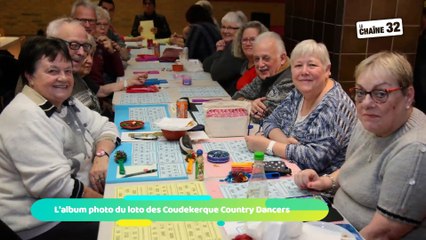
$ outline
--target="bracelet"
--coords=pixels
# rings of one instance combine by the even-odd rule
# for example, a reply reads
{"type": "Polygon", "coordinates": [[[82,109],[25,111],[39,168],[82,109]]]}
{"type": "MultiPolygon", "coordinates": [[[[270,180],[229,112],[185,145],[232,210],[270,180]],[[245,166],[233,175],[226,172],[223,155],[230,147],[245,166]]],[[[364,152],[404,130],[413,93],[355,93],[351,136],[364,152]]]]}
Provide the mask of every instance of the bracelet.
{"type": "Polygon", "coordinates": [[[334,194],[337,190],[337,185],[336,181],[333,176],[332,176],[328,174],[325,174],[321,176],[327,177],[331,180],[332,184],[330,189],[327,192],[331,194],[334,194]]]}

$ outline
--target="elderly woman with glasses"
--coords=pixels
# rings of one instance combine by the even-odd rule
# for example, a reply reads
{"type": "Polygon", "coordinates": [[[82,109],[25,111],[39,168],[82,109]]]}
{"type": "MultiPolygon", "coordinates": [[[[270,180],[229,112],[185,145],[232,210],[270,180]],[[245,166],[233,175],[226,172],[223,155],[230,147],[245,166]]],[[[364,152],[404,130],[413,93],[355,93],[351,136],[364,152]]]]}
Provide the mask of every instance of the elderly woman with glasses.
{"type": "Polygon", "coordinates": [[[232,52],[235,57],[245,59],[244,63],[241,70],[242,76],[236,81],[236,90],[239,91],[244,87],[252,82],[257,75],[256,70],[254,64],[254,58],[253,53],[254,43],[258,35],[264,32],[267,32],[268,30],[263,24],[257,21],[250,21],[242,26],[240,30],[237,33],[236,38],[232,45],[232,52]]]}
{"type": "Polygon", "coordinates": [[[244,63],[244,58],[236,57],[233,55],[232,48],[233,43],[238,31],[247,21],[247,19],[243,12],[239,11],[231,11],[224,15],[221,21],[221,25],[220,32],[222,37],[223,38],[216,42],[216,52],[206,58],[203,62],[203,68],[205,72],[210,72],[213,80],[216,81],[232,96],[236,90],[235,86],[237,81],[241,75],[241,69],[244,63]]]}
{"type": "Polygon", "coordinates": [[[331,65],[327,49],[324,44],[318,43],[313,40],[305,40],[296,45],[291,54],[291,68],[292,80],[295,87],[272,113],[263,122],[263,136],[246,136],[248,149],[255,151],[264,151],[268,154],[281,157],[295,163],[302,169],[312,168],[321,173],[330,173],[341,167],[344,161],[347,145],[356,119],[355,112],[355,107],[352,101],[342,88],[340,84],[329,77],[331,65]]]}
{"type": "Polygon", "coordinates": [[[108,12],[99,6],[95,6],[97,20],[96,29],[93,35],[95,38],[97,45],[96,50],[94,55],[92,71],[91,70],[90,76],[94,82],[95,82],[99,85],[103,85],[109,83],[116,82],[118,76],[119,77],[124,76],[124,66],[122,61],[122,57],[127,57],[121,54],[124,50],[127,54],[127,49],[122,49],[118,44],[107,37],[107,31],[109,27],[109,23],[110,19],[108,12]]]}
{"type": "Polygon", "coordinates": [[[414,97],[413,78],[411,65],[403,55],[391,52],[379,52],[362,61],[355,70],[356,85],[351,91],[357,106],[358,122],[353,132],[346,155],[346,160],[342,168],[327,176],[319,176],[314,170],[306,170],[299,173],[295,176],[295,182],[300,188],[324,191],[337,189],[334,199],[334,205],[360,232],[365,239],[423,239],[426,235],[426,206],[424,202],[426,198],[426,171],[426,115],[412,106],[414,97]]]}
{"type": "Polygon", "coordinates": [[[91,110],[71,95],[74,84],[72,59],[65,42],[57,39],[41,37],[28,40],[22,47],[19,58],[21,74],[25,84],[23,89],[4,110],[0,116],[0,125],[2,129],[0,133],[0,179],[2,183],[0,187],[0,214],[3,221],[23,239],[96,239],[98,230],[98,223],[86,222],[79,223],[73,222],[43,222],[34,218],[30,211],[32,204],[41,198],[102,198],[106,172],[100,165],[109,161],[109,155],[115,147],[118,133],[115,125],[106,118],[91,110]]]}

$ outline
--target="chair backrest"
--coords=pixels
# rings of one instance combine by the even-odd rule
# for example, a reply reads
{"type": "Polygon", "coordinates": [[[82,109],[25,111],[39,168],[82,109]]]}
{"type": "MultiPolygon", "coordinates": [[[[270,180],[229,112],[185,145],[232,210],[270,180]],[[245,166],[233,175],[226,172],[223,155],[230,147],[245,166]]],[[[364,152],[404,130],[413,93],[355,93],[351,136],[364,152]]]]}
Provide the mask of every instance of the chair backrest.
{"type": "Polygon", "coordinates": [[[16,85],[18,80],[20,71],[18,62],[11,53],[5,50],[0,50],[0,113],[6,106],[14,97],[16,85]]]}

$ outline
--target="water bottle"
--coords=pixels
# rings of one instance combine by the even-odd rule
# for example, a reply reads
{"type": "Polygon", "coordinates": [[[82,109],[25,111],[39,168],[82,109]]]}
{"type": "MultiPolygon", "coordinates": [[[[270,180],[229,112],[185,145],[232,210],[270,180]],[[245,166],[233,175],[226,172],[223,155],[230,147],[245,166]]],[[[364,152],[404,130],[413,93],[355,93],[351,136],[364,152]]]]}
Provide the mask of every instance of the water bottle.
{"type": "Polygon", "coordinates": [[[255,152],[254,155],[254,162],[251,175],[248,181],[247,194],[247,198],[268,198],[268,186],[266,181],[266,177],[264,167],[264,153],[262,152],[255,152]]]}

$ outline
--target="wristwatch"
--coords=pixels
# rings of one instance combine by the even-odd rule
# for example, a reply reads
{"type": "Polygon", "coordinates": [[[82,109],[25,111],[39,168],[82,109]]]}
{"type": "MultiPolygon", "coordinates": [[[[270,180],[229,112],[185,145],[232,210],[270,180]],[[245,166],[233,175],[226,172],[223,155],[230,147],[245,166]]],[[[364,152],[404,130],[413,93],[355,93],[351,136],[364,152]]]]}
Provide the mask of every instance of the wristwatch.
{"type": "Polygon", "coordinates": [[[106,155],[108,158],[110,157],[108,153],[106,151],[102,150],[98,151],[100,152],[96,152],[96,156],[98,157],[102,157],[106,155]]]}
{"type": "Polygon", "coordinates": [[[273,146],[275,145],[276,141],[272,141],[274,140],[270,141],[267,147],[265,153],[268,155],[272,155],[270,156],[274,155],[273,150],[273,146]]]}

